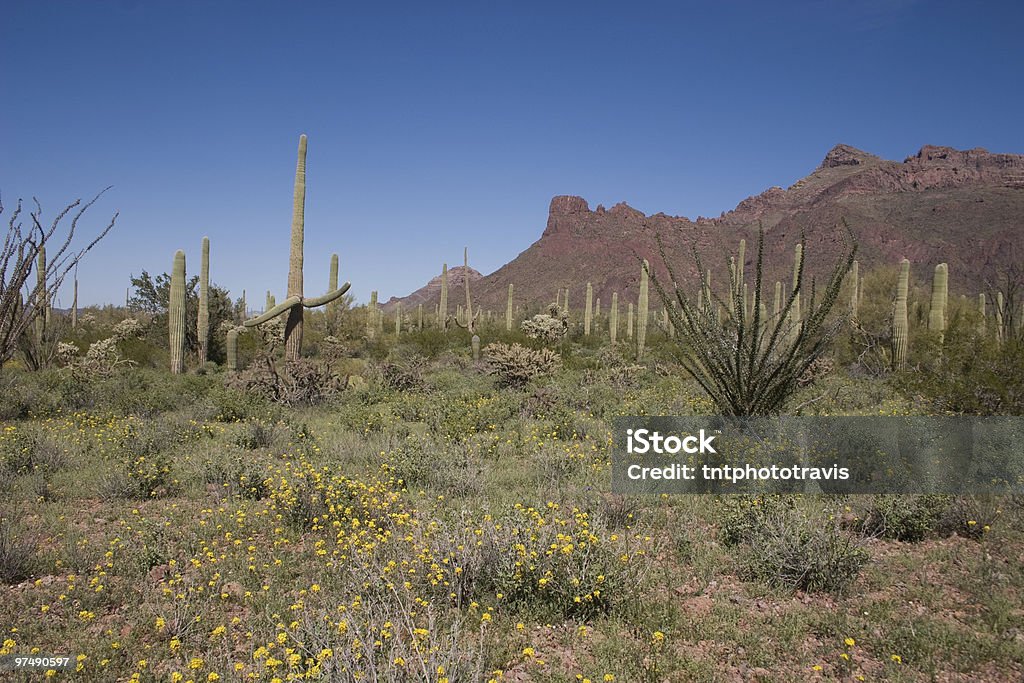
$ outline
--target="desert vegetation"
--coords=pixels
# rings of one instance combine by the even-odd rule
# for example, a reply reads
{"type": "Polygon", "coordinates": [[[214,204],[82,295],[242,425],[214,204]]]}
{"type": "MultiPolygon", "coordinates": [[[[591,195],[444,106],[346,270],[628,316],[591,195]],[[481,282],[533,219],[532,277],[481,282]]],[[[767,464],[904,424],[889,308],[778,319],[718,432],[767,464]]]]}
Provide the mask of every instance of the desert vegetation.
{"type": "MultiPolygon", "coordinates": [[[[1023,673],[1024,506],[1019,497],[885,496],[621,496],[609,491],[611,421],[618,416],[794,413],[828,415],[1022,414],[1024,365],[1018,296],[1009,276],[981,295],[957,297],[956,273],[940,263],[933,282],[913,282],[908,263],[861,269],[851,247],[821,290],[803,278],[803,260],[817,257],[806,244],[793,245],[792,281],[765,284],[760,243],[749,280],[745,241],[716,262],[697,254],[701,282],[661,282],[638,260],[639,297],[616,292],[602,311],[588,282],[556,293],[549,305],[516,301],[511,284],[504,312],[481,310],[464,279],[464,302],[450,313],[447,277],[434,310],[355,306],[331,257],[329,292],[311,299],[303,291],[303,214],[306,138],[301,139],[296,177],[288,288],[279,304],[269,291],[263,311],[251,316],[245,301],[216,286],[216,236],[200,245],[200,277],[189,280],[185,249],[168,259],[171,274],[135,278],[128,306],[53,312],[45,304],[54,276],[44,275],[2,329],[18,339],[59,328],[52,354],[11,351],[0,373],[0,654],[39,652],[71,656],[68,680],[273,681],[366,681],[1019,680],[1023,673]]],[[[23,291],[39,254],[21,260],[24,277],[0,293],[23,291]]]]}

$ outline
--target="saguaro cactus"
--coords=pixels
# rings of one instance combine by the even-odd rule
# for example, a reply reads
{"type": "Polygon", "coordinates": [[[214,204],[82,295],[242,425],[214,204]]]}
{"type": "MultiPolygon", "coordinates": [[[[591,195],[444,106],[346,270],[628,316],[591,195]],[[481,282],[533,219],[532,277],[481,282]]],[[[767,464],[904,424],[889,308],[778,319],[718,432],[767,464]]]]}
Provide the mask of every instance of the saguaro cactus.
{"type": "Polygon", "coordinates": [[[377,290],[371,291],[369,303],[367,307],[367,318],[366,322],[367,328],[366,330],[367,338],[374,339],[377,331],[377,324],[376,320],[378,308],[377,305],[377,290]]]}
{"type": "Polygon", "coordinates": [[[274,296],[269,289],[268,291],[267,289],[265,301],[264,312],[268,311],[273,308],[276,304],[276,300],[274,296]]]}
{"type": "Polygon", "coordinates": [[[37,261],[37,290],[41,299],[39,313],[35,319],[34,324],[34,330],[37,343],[42,343],[45,334],[45,330],[50,317],[49,308],[49,297],[46,288],[46,275],[47,263],[45,246],[40,246],[37,261]]]}
{"type": "Polygon", "coordinates": [[[467,330],[472,334],[475,334],[477,321],[480,315],[479,307],[474,314],[472,305],[468,272],[468,247],[464,249],[464,269],[463,274],[466,303],[463,315],[465,322],[461,322],[457,316],[456,321],[457,325],[467,330]]]}
{"type": "Polygon", "coordinates": [[[514,288],[513,283],[510,283],[508,287],[508,292],[506,310],[506,331],[511,331],[513,323],[513,294],[514,288]]]}
{"type": "Polygon", "coordinates": [[[634,333],[634,306],[632,302],[629,302],[627,308],[627,322],[626,333],[627,339],[633,339],[634,333]]]}
{"type": "Polygon", "coordinates": [[[591,331],[592,319],[593,288],[591,283],[587,282],[586,293],[584,319],[584,332],[585,336],[590,336],[591,331]]]}
{"type": "Polygon", "coordinates": [[[237,356],[237,346],[239,330],[237,327],[233,327],[227,331],[226,338],[226,370],[234,371],[238,369],[237,356]]]}
{"type": "Polygon", "coordinates": [[[983,293],[979,293],[978,300],[978,306],[979,318],[978,331],[983,334],[986,329],[986,295],[983,293]]]}
{"type": "Polygon", "coordinates": [[[418,331],[423,331],[423,323],[424,317],[423,308],[423,304],[419,302],[417,313],[417,327],[418,331]]]}
{"type": "Polygon", "coordinates": [[[208,358],[209,342],[209,255],[210,243],[208,237],[204,237],[202,241],[201,267],[199,284],[200,288],[197,319],[197,333],[199,360],[200,366],[204,366],[208,358]]]}
{"type": "Polygon", "coordinates": [[[401,332],[402,318],[402,309],[400,301],[396,306],[395,313],[395,332],[396,338],[400,336],[401,332]]]}
{"type": "Polygon", "coordinates": [[[77,272],[75,273],[73,284],[73,298],[71,314],[71,324],[73,329],[77,328],[78,316],[78,287],[77,272]]]}
{"type": "Polygon", "coordinates": [[[304,297],[303,284],[305,174],[307,142],[306,135],[300,135],[293,198],[293,214],[291,234],[288,287],[287,297],[282,303],[271,308],[261,316],[245,322],[245,327],[253,327],[268,321],[279,315],[287,313],[285,329],[285,361],[297,361],[301,354],[304,308],[312,308],[331,303],[346,293],[351,285],[347,282],[339,288],[329,292],[322,296],[308,299],[304,297]]]}
{"type": "MultiPolygon", "coordinates": [[[[330,260],[329,278],[328,291],[335,291],[338,287],[339,263],[338,254],[333,253],[330,260]]],[[[337,299],[327,305],[327,311],[332,314],[337,311],[338,301],[337,299]]]]}
{"type": "Polygon", "coordinates": [[[893,364],[896,369],[900,370],[905,367],[908,347],[908,316],[907,299],[909,284],[910,261],[905,258],[901,262],[901,267],[898,281],[896,298],[894,311],[892,336],[893,342],[893,364]]]}
{"type": "Polygon", "coordinates": [[[609,317],[609,326],[610,342],[614,345],[617,339],[618,325],[618,296],[617,292],[613,292],[609,317]]]}
{"type": "Polygon", "coordinates": [[[939,333],[941,341],[942,334],[946,328],[946,310],[948,291],[948,265],[940,262],[935,268],[932,286],[932,293],[929,314],[929,330],[939,333]]]}
{"type": "Polygon", "coordinates": [[[439,326],[443,331],[447,331],[448,327],[448,272],[447,265],[445,262],[442,269],[440,301],[438,311],[438,322],[439,326]]]}
{"type": "Polygon", "coordinates": [[[471,339],[471,343],[473,359],[475,361],[480,361],[480,347],[481,341],[478,335],[474,334],[471,339]]]}
{"type": "Polygon", "coordinates": [[[858,316],[859,302],[859,263],[855,260],[852,265],[850,274],[851,288],[850,302],[851,318],[855,320],[858,316]]]}
{"type": "Polygon", "coordinates": [[[178,250],[174,256],[169,296],[169,331],[170,365],[172,374],[181,374],[184,370],[185,336],[185,293],[186,261],[184,251],[178,250]]]}
{"type": "Polygon", "coordinates": [[[648,305],[649,299],[648,284],[649,262],[645,259],[642,264],[638,304],[637,323],[637,360],[642,359],[645,345],[648,320],[648,305]]]}

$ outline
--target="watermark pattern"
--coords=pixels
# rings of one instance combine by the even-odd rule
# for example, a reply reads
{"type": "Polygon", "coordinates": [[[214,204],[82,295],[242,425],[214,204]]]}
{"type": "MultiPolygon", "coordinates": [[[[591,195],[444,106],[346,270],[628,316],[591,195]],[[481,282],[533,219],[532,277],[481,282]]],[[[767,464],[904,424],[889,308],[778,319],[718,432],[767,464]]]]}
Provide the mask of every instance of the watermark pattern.
{"type": "Polygon", "coordinates": [[[612,490],[618,493],[686,494],[705,493],[813,493],[846,494],[871,493],[1005,494],[1024,493],[1024,418],[928,416],[894,417],[863,416],[744,418],[713,416],[619,417],[614,424],[615,440],[612,457],[612,490]]]}

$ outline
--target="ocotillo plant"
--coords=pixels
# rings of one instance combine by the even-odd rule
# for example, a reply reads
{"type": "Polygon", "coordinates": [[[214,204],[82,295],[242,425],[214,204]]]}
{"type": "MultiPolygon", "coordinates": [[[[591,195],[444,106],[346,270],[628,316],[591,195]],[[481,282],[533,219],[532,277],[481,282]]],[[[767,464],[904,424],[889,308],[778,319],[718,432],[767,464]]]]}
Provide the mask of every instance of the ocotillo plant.
{"type": "Polygon", "coordinates": [[[184,251],[178,250],[174,256],[171,281],[169,293],[169,329],[170,369],[173,374],[182,374],[184,369],[185,335],[185,293],[186,261],[184,251]]]}
{"type": "Polygon", "coordinates": [[[905,367],[907,355],[909,330],[907,298],[909,286],[910,261],[904,257],[901,264],[893,315],[892,342],[893,364],[895,369],[901,370],[905,367]]]}
{"type": "Polygon", "coordinates": [[[513,283],[509,283],[508,288],[508,292],[506,308],[506,331],[511,331],[513,323],[513,294],[514,288],[513,283]]]}
{"type": "Polygon", "coordinates": [[[944,263],[936,265],[933,278],[928,327],[930,331],[938,333],[941,341],[943,332],[946,328],[946,308],[948,293],[948,265],[944,263]]]}
{"type": "MultiPolygon", "coordinates": [[[[717,297],[709,303],[707,291],[699,308],[684,289],[675,284],[671,296],[653,271],[650,276],[659,297],[665,305],[679,338],[675,347],[677,360],[708,394],[722,414],[741,416],[778,414],[796,391],[805,372],[825,351],[838,332],[841,322],[828,320],[830,310],[836,301],[856,251],[855,242],[844,259],[838,262],[820,299],[812,293],[805,318],[798,323],[796,337],[791,337],[787,328],[791,310],[802,289],[803,273],[802,260],[795,274],[794,286],[783,307],[778,321],[768,326],[762,324],[763,299],[765,292],[763,278],[764,228],[759,233],[750,319],[743,319],[742,289],[733,278],[726,291],[735,299],[731,307],[717,297]],[[678,306],[667,304],[671,297],[678,306]],[[724,319],[719,317],[719,310],[723,311],[724,319]]],[[[670,282],[680,283],[660,244],[670,282]]],[[[694,259],[697,273],[705,271],[695,248],[694,259]]]]}
{"type": "Polygon", "coordinates": [[[448,272],[447,265],[445,262],[442,268],[440,302],[438,308],[437,318],[439,327],[446,332],[448,328],[448,272]]]}
{"type": "Polygon", "coordinates": [[[584,318],[584,332],[585,336],[590,336],[591,331],[592,317],[593,287],[591,283],[587,282],[584,318]]]}
{"type": "Polygon", "coordinates": [[[209,343],[209,255],[210,243],[208,237],[204,237],[202,241],[201,266],[199,286],[200,288],[197,319],[197,332],[199,363],[201,367],[206,363],[208,357],[209,343]]]}
{"type": "Polygon", "coordinates": [[[609,320],[610,343],[614,345],[617,339],[618,325],[618,296],[617,292],[613,292],[609,320]]]}
{"type": "Polygon", "coordinates": [[[643,259],[640,280],[640,289],[638,302],[637,323],[637,360],[642,359],[645,345],[648,320],[649,316],[648,311],[649,299],[648,286],[648,280],[650,267],[648,261],[643,259]]]}
{"type": "Polygon", "coordinates": [[[246,327],[257,326],[287,312],[285,331],[285,361],[296,361],[300,358],[303,329],[303,310],[328,304],[345,294],[351,286],[347,281],[343,286],[320,297],[305,299],[303,288],[304,220],[305,183],[307,139],[305,135],[300,135],[293,199],[293,216],[292,220],[287,298],[280,304],[275,306],[257,318],[245,322],[246,327]]]}

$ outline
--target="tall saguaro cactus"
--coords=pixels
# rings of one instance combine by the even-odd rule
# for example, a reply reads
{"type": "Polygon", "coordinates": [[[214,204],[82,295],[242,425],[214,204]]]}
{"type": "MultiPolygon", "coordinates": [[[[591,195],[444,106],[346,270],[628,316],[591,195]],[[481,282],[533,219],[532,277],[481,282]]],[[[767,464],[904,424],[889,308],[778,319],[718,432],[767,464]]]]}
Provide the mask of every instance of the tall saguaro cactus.
{"type": "Polygon", "coordinates": [[[637,321],[637,360],[642,359],[645,345],[648,320],[649,291],[648,291],[649,263],[645,258],[642,264],[638,304],[637,321]]]}
{"type": "Polygon", "coordinates": [[[618,296],[617,292],[613,292],[611,303],[609,318],[609,324],[610,342],[614,345],[617,339],[618,325],[618,296]]]}
{"type": "Polygon", "coordinates": [[[508,294],[506,308],[506,331],[511,331],[513,323],[513,295],[514,287],[513,283],[509,283],[508,290],[508,294]]]}
{"type": "Polygon", "coordinates": [[[238,369],[237,355],[237,351],[239,328],[233,327],[227,331],[226,338],[226,370],[234,371],[238,369]]]}
{"type": "Polygon", "coordinates": [[[78,320],[78,291],[77,268],[76,269],[76,273],[74,277],[73,298],[71,314],[71,323],[72,329],[76,329],[78,320]]]}
{"type": "Polygon", "coordinates": [[[370,296],[370,300],[367,309],[366,334],[369,339],[374,339],[376,336],[377,328],[377,324],[376,320],[378,311],[377,300],[378,295],[376,290],[372,290],[370,296]]]}
{"type": "Polygon", "coordinates": [[[472,305],[468,272],[468,246],[464,250],[464,269],[463,274],[466,302],[463,316],[465,320],[464,324],[459,319],[457,315],[456,319],[456,324],[475,335],[476,329],[476,324],[480,314],[479,307],[474,314],[472,305]]]}
{"type": "Polygon", "coordinates": [[[946,309],[948,293],[948,265],[940,262],[935,268],[932,286],[932,293],[929,314],[929,322],[928,326],[930,331],[939,333],[940,337],[946,328],[946,309]]]}
{"type": "Polygon", "coordinates": [[[204,237],[202,241],[200,280],[199,284],[200,288],[197,319],[197,331],[199,362],[200,366],[204,366],[208,358],[209,344],[209,264],[210,242],[208,237],[204,237]]]}
{"type": "Polygon", "coordinates": [[[300,135],[293,198],[293,212],[290,247],[288,289],[286,299],[260,316],[243,323],[247,327],[257,326],[287,312],[285,331],[285,359],[290,362],[298,360],[301,354],[303,327],[303,308],[313,308],[329,304],[344,295],[351,286],[348,282],[336,289],[316,298],[305,298],[303,290],[304,224],[305,183],[307,139],[306,135],[300,135]]]}
{"type": "Polygon", "coordinates": [[[184,370],[185,336],[185,293],[186,261],[184,251],[178,250],[174,256],[169,296],[169,340],[171,373],[180,375],[184,370]]]}
{"type": "Polygon", "coordinates": [[[49,295],[46,289],[46,278],[47,262],[45,245],[39,247],[37,262],[37,291],[41,292],[42,299],[38,314],[34,322],[34,330],[37,343],[42,343],[45,335],[45,331],[50,315],[49,295]]]}
{"type": "Polygon", "coordinates": [[[443,331],[447,331],[448,327],[448,270],[447,265],[445,262],[442,269],[440,301],[438,309],[438,322],[439,326],[443,331]]]}
{"type": "Polygon", "coordinates": [[[859,263],[855,260],[852,265],[850,276],[852,286],[850,302],[851,317],[854,321],[858,318],[859,302],[859,263]]]}
{"type": "Polygon", "coordinates": [[[910,262],[905,257],[901,262],[900,272],[898,281],[893,320],[892,338],[893,342],[893,363],[895,368],[899,370],[905,368],[908,345],[908,329],[909,331],[907,300],[909,285],[910,262]]]}
{"type": "Polygon", "coordinates": [[[588,282],[586,289],[584,320],[584,332],[585,336],[590,336],[591,330],[593,311],[592,313],[593,293],[593,289],[592,284],[588,282]]]}
{"type": "Polygon", "coordinates": [[[631,340],[634,336],[634,306],[632,302],[629,302],[627,308],[627,316],[626,337],[631,340]]]}

